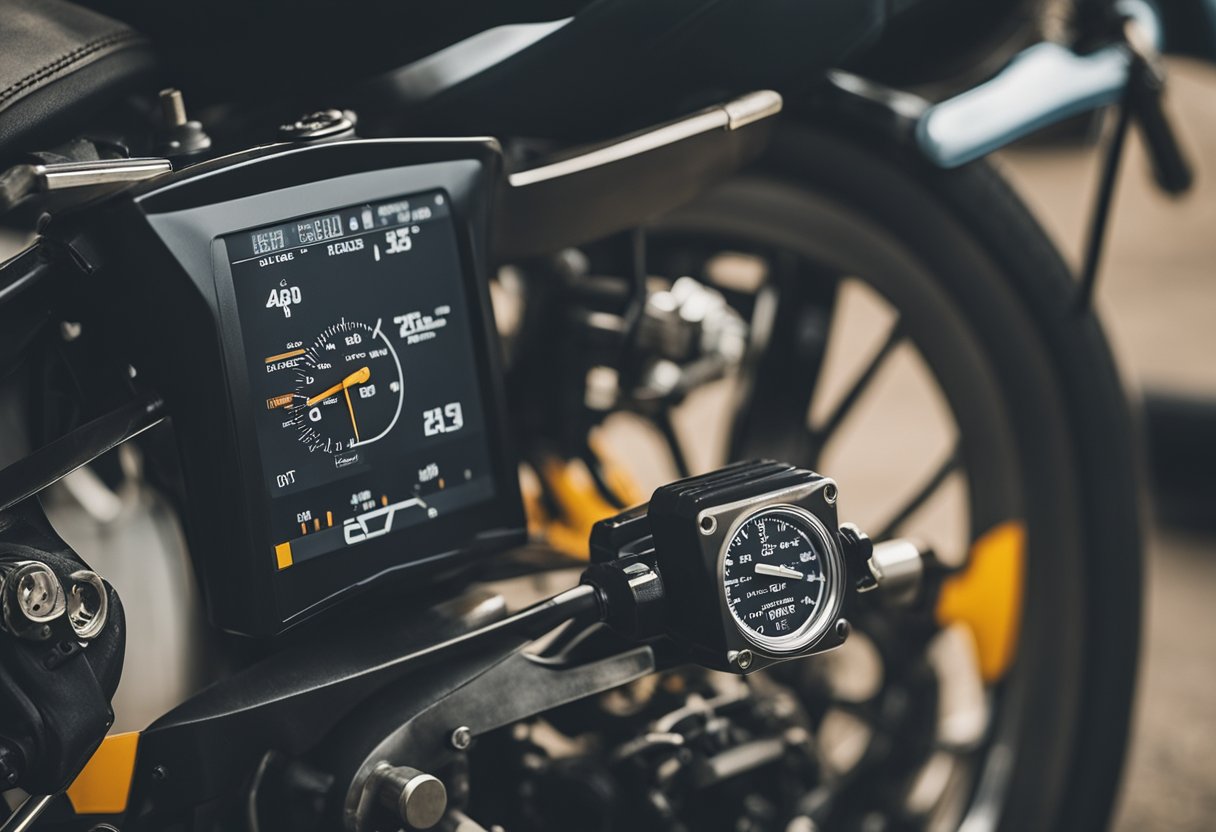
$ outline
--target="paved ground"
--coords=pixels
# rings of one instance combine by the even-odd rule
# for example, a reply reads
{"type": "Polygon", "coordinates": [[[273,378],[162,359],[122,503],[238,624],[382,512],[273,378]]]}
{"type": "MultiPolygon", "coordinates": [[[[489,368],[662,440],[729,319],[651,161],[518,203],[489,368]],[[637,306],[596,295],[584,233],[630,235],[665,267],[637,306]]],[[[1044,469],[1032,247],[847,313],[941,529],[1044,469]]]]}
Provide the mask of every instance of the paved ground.
{"type": "MultiPolygon", "coordinates": [[[[1177,204],[1157,193],[1150,185],[1145,158],[1135,143],[1122,179],[1100,293],[1100,305],[1127,380],[1133,387],[1216,394],[1216,71],[1189,64],[1174,65],[1170,103],[1199,169],[1199,187],[1177,204]]],[[[1115,829],[1119,832],[1138,830],[1209,830],[1216,827],[1216,603],[1216,540],[1156,531],[1149,545],[1147,627],[1136,731],[1115,829]]],[[[1094,151],[1026,148],[1003,155],[1001,161],[1023,195],[1075,261],[1079,250],[1097,168],[1094,151]]]]}

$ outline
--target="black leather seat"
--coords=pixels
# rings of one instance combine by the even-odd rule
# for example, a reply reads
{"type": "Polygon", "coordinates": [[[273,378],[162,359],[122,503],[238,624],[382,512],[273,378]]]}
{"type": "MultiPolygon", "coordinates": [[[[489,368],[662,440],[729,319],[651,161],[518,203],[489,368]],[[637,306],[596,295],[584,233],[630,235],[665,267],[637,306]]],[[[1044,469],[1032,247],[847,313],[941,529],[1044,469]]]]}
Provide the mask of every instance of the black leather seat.
{"type": "Polygon", "coordinates": [[[61,0],[0,0],[0,162],[15,152],[37,149],[40,142],[71,138],[72,132],[125,92],[144,82],[154,65],[154,57],[148,41],[128,27],[112,19],[61,0]]]}

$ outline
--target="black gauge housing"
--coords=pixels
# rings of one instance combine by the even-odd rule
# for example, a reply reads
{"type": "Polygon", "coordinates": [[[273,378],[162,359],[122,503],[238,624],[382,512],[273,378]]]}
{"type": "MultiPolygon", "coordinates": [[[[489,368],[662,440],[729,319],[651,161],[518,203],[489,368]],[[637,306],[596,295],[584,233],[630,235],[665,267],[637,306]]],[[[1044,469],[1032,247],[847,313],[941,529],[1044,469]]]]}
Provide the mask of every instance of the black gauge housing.
{"type": "MultiPolygon", "coordinates": [[[[406,577],[411,593],[489,553],[523,542],[525,523],[514,456],[508,448],[499,354],[487,283],[490,208],[500,175],[500,151],[494,140],[397,140],[340,141],[312,146],[277,145],[210,161],[158,180],[113,202],[85,228],[104,228],[92,242],[100,253],[103,276],[122,290],[107,317],[126,344],[139,377],[165,397],[179,443],[188,498],[187,533],[211,620],[225,630],[255,636],[275,635],[375,585],[406,577]],[[471,350],[479,433],[485,436],[487,483],[473,503],[431,513],[431,518],[372,536],[363,525],[354,544],[285,568],[274,547],[282,520],[271,533],[272,502],[261,450],[267,434],[254,423],[272,404],[251,377],[262,355],[246,345],[260,330],[240,327],[243,313],[233,279],[233,234],[268,227],[331,214],[346,220],[340,209],[388,203],[397,197],[441,193],[458,254],[447,280],[461,292],[467,323],[456,327],[462,350],[471,350]]],[[[422,472],[403,464],[397,466],[405,488],[417,488],[422,472]]],[[[278,245],[273,231],[252,243],[254,255],[262,245],[278,245]]],[[[314,516],[301,525],[305,534],[327,521],[314,516]]],[[[334,280],[353,279],[335,258],[334,280]]],[[[409,396],[426,386],[405,384],[409,396]]]]}
{"type": "Polygon", "coordinates": [[[840,617],[848,579],[838,537],[837,488],[831,479],[778,462],[743,462],[659,488],[652,497],[647,514],[655,564],[662,577],[666,596],[666,630],[697,662],[723,671],[750,672],[784,660],[814,654],[840,645],[848,635],[848,624],[840,617]],[[736,532],[756,517],[781,516],[815,530],[816,562],[825,582],[813,612],[798,631],[777,642],[747,632],[731,610],[731,600],[724,585],[724,561],[736,532]]]}

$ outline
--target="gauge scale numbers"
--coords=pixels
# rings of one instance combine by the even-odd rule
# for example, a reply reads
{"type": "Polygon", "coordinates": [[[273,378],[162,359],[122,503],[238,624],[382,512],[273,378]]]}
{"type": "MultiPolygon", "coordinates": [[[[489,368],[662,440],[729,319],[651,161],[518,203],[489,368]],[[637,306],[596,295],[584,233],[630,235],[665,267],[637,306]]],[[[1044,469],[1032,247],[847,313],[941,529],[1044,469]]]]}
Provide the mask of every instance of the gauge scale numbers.
{"type": "Polygon", "coordinates": [[[783,508],[772,508],[753,514],[738,527],[727,544],[722,561],[723,587],[728,608],[746,638],[759,646],[774,650],[794,650],[802,648],[824,602],[826,579],[822,554],[812,520],[799,511],[783,508]]]}
{"type": "Polygon", "coordinates": [[[494,487],[464,280],[446,194],[432,192],[350,207],[225,237],[254,405],[259,462],[270,501],[271,526],[267,552],[281,569],[493,499],[494,487]]]}

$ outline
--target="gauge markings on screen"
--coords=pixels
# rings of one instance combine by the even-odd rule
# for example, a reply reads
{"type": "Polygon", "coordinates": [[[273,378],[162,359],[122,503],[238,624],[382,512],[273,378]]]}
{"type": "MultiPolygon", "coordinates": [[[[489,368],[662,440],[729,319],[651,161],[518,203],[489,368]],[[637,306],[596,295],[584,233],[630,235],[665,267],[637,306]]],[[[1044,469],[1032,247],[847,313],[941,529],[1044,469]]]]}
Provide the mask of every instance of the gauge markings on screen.
{"type": "Polygon", "coordinates": [[[463,275],[449,205],[442,193],[432,192],[353,206],[226,236],[250,378],[258,404],[254,418],[262,473],[270,500],[272,538],[267,545],[280,569],[493,499],[494,488],[463,275]]]}
{"type": "Polygon", "coordinates": [[[300,442],[312,452],[322,451],[331,454],[376,442],[393,430],[400,416],[404,398],[401,364],[395,349],[381,331],[381,318],[372,325],[344,319],[324,330],[304,352],[294,367],[296,384],[289,407],[290,421],[300,442]]]}

